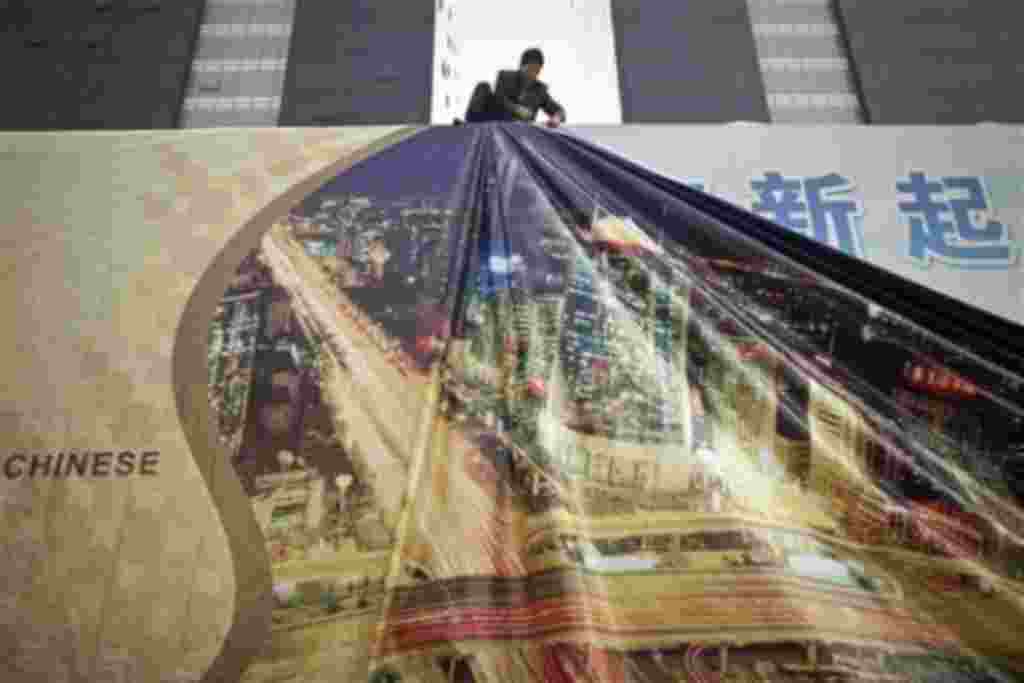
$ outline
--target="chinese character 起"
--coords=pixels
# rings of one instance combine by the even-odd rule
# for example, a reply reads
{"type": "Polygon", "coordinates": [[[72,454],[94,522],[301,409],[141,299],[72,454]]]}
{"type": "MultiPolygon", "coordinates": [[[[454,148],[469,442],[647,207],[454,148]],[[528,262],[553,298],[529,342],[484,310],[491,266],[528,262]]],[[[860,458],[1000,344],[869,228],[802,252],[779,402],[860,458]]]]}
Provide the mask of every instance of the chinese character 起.
{"type": "Polygon", "coordinates": [[[910,228],[910,256],[926,266],[933,258],[953,266],[980,268],[1006,267],[1015,261],[1015,250],[1009,239],[1009,231],[1004,224],[989,217],[990,208],[986,191],[979,177],[945,177],[940,181],[929,180],[924,172],[910,172],[908,181],[896,183],[899,193],[911,195],[914,199],[897,204],[907,218],[910,228]]]}

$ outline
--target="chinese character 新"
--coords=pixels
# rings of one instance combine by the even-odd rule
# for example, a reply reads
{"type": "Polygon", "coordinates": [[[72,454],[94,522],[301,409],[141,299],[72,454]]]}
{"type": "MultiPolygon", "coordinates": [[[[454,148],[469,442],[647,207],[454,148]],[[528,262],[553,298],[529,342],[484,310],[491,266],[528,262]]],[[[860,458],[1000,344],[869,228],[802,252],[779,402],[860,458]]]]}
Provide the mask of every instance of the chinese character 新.
{"type": "Polygon", "coordinates": [[[1005,268],[1016,260],[1016,248],[1011,243],[1007,226],[989,217],[990,208],[987,193],[979,177],[945,177],[940,181],[930,181],[923,172],[910,172],[908,181],[896,183],[899,193],[911,195],[914,199],[897,204],[907,218],[910,228],[910,256],[923,265],[929,265],[932,258],[950,265],[968,268],[1005,268]]]}
{"type": "Polygon", "coordinates": [[[859,202],[850,196],[853,186],[847,179],[835,173],[814,177],[784,177],[780,172],[767,172],[763,180],[753,180],[750,185],[759,198],[752,206],[753,210],[792,230],[851,255],[863,257],[863,243],[859,220],[863,215],[863,210],[859,202]]]}

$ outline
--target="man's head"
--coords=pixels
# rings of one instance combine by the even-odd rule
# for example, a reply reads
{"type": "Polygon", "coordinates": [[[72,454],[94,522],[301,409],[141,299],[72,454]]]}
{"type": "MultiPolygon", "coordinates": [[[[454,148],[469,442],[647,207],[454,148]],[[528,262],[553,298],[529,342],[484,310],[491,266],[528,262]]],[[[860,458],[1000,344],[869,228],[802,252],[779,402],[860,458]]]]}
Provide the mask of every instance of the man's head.
{"type": "Polygon", "coordinates": [[[544,64],[544,56],[540,49],[536,48],[532,48],[524,51],[521,57],[520,64],[520,69],[532,80],[536,80],[539,76],[544,64]]]}

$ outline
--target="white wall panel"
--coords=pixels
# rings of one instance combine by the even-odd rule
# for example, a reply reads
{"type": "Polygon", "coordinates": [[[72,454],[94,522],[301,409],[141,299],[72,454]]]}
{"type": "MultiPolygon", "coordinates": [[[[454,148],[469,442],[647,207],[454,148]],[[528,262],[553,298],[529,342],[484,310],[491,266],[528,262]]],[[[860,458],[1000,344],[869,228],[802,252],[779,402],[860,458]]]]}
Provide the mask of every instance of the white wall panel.
{"type": "Polygon", "coordinates": [[[546,65],[541,78],[549,84],[552,94],[566,109],[570,122],[585,124],[617,124],[623,122],[610,0],[518,0],[514,2],[500,2],[496,0],[437,0],[432,123],[447,124],[464,115],[472,89],[480,80],[493,84],[498,69],[517,68],[521,52],[528,47],[540,47],[546,56],[546,65]]]}

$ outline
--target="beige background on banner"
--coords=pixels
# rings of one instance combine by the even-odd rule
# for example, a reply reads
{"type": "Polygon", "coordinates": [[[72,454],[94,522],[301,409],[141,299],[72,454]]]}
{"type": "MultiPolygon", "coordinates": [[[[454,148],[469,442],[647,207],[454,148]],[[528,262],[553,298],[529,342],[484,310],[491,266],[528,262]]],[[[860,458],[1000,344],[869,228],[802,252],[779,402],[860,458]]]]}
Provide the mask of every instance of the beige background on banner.
{"type": "Polygon", "coordinates": [[[304,195],[351,164],[417,129],[375,127],[339,130],[226,130],[195,132],[0,134],[0,314],[7,324],[0,345],[0,454],[70,450],[158,450],[161,454],[158,477],[0,481],[0,681],[235,681],[269,627],[269,567],[248,502],[226,459],[218,459],[206,397],[206,331],[220,293],[210,278],[226,280],[266,228],[304,195]],[[205,294],[191,298],[203,274],[205,294]],[[185,387],[176,408],[175,379],[185,387]]]}

